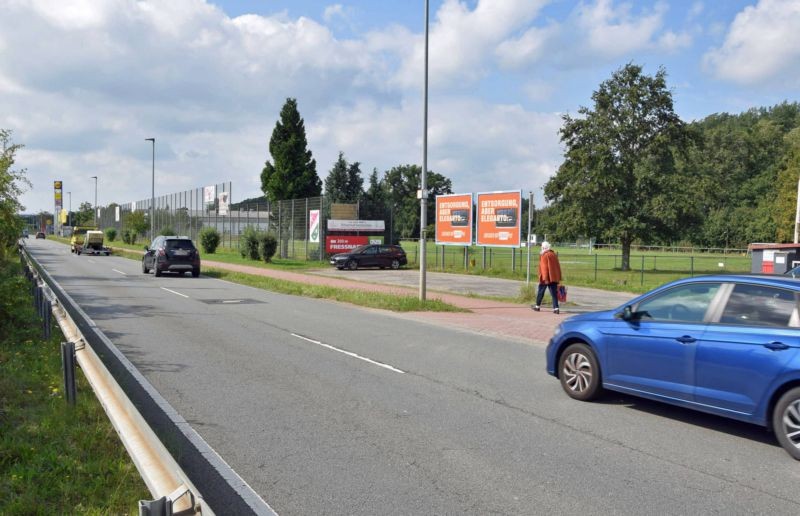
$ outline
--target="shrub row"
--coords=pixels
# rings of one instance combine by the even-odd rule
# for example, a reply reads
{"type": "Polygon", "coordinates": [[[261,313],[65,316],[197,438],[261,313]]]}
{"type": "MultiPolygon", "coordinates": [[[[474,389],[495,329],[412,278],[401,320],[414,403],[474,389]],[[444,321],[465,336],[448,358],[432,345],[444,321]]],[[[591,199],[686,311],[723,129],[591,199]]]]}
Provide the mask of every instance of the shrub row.
{"type": "Polygon", "coordinates": [[[277,250],[277,240],[272,233],[264,232],[260,232],[251,226],[247,226],[240,237],[240,253],[242,257],[252,260],[260,260],[270,263],[277,250]]]}

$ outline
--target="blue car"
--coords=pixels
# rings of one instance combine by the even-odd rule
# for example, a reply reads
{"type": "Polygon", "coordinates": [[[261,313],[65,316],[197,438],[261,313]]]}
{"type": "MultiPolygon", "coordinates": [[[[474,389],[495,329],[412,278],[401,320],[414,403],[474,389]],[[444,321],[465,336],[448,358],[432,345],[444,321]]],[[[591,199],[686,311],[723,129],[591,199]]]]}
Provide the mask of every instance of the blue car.
{"type": "Polygon", "coordinates": [[[616,391],[765,426],[771,429],[784,449],[794,458],[800,460],[800,301],[800,280],[785,276],[717,275],[678,280],[636,298],[618,309],[577,315],[564,320],[557,328],[546,349],[548,373],[558,378],[565,392],[574,399],[588,401],[598,397],[604,389],[616,391]]]}

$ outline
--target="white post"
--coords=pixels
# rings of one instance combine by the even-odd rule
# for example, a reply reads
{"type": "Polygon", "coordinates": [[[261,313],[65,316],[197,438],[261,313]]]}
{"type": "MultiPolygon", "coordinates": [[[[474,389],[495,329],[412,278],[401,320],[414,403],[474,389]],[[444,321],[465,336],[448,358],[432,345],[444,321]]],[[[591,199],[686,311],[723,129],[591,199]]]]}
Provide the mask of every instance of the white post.
{"type": "Polygon", "coordinates": [[[794,234],[794,243],[797,245],[800,231],[800,178],[798,181],[798,194],[797,201],[796,214],[794,234]]]}

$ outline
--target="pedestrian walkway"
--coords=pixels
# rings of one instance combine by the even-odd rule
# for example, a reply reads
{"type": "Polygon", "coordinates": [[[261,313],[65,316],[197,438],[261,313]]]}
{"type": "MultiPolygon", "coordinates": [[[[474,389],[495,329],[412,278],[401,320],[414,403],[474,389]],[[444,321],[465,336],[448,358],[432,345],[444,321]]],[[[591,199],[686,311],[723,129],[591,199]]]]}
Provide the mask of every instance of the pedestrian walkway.
{"type": "MultiPolygon", "coordinates": [[[[560,315],[553,314],[550,309],[535,313],[529,305],[478,298],[473,295],[515,298],[524,282],[478,276],[428,272],[426,276],[426,299],[437,299],[468,310],[462,313],[431,312],[393,313],[394,316],[486,335],[542,344],[548,341],[558,323],[571,313],[582,311],[615,308],[630,299],[635,295],[575,287],[569,288],[570,304],[564,307],[560,315]]],[[[350,289],[416,296],[419,291],[419,270],[400,270],[396,271],[378,270],[339,271],[333,268],[298,272],[293,272],[204,260],[204,266],[255,275],[266,276],[296,282],[350,289]]]]}

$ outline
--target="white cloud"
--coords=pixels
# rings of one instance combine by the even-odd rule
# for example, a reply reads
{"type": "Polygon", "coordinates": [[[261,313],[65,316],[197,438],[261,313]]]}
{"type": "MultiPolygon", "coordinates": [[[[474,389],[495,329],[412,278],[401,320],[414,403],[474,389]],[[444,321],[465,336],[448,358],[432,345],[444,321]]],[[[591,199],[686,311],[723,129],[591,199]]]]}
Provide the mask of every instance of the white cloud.
{"type": "Polygon", "coordinates": [[[665,8],[662,4],[656,4],[652,13],[642,15],[638,18],[631,14],[631,5],[624,3],[615,8],[612,0],[598,0],[594,5],[583,4],[577,11],[577,25],[585,33],[590,52],[605,57],[623,56],[635,50],[647,47],[651,42],[662,25],[665,8]]]}
{"type": "MultiPolygon", "coordinates": [[[[307,128],[309,143],[323,180],[341,149],[350,161],[360,161],[366,176],[376,166],[380,172],[398,164],[421,163],[421,110],[422,34],[396,23],[340,40],[330,26],[306,17],[291,18],[286,12],[232,17],[203,0],[117,0],[61,2],[54,0],[0,0],[0,92],[3,102],[0,127],[14,130],[15,141],[26,145],[18,165],[28,168],[35,189],[22,200],[33,209],[49,209],[52,204],[52,180],[61,179],[73,194],[73,207],[93,197],[92,175],[98,175],[100,202],[123,202],[150,197],[150,146],[143,138],[156,137],[156,190],[165,194],[229,180],[234,181],[234,200],[256,195],[272,129],[287,96],[296,98],[307,128]]],[[[538,189],[556,169],[562,157],[557,134],[561,121],[557,112],[534,112],[527,102],[560,102],[570,110],[566,91],[583,78],[572,70],[569,77],[535,67],[594,66],[638,50],[684,49],[686,36],[663,28],[664,7],[634,9],[605,0],[581,6],[563,19],[539,19],[548,0],[443,0],[431,23],[431,82],[429,167],[451,178],[457,190],[538,189]]],[[[322,18],[339,24],[349,8],[344,3],[328,5],[322,18]]],[[[587,99],[594,83],[580,92],[587,99]]]]}
{"type": "Polygon", "coordinates": [[[795,0],[760,0],[757,5],[747,7],[737,15],[729,29],[722,47],[709,51],[704,58],[705,66],[719,78],[745,84],[765,83],[774,80],[800,86],[800,48],[797,44],[798,33],[800,33],[800,3],[795,0]]]}
{"type": "MultiPolygon", "coordinates": [[[[556,171],[562,153],[557,134],[562,120],[558,114],[530,112],[517,105],[494,105],[468,98],[440,99],[429,107],[429,168],[452,179],[455,190],[464,191],[480,191],[510,188],[537,189],[556,171]]],[[[422,163],[422,107],[417,101],[391,107],[365,102],[348,109],[336,107],[321,114],[309,129],[309,142],[317,151],[318,173],[324,179],[341,150],[349,161],[361,161],[365,179],[374,166],[381,172],[399,164],[422,163]]]]}
{"type": "MultiPolygon", "coordinates": [[[[533,20],[548,0],[506,0],[502,2],[490,0],[480,0],[472,11],[467,5],[458,0],[445,0],[438,12],[430,30],[429,56],[431,75],[432,85],[450,86],[457,84],[471,83],[485,76],[488,70],[487,59],[493,56],[495,48],[533,20]]],[[[409,88],[418,86],[424,59],[424,38],[416,37],[412,52],[404,56],[405,61],[397,75],[398,83],[409,88]]]]}
{"type": "Polygon", "coordinates": [[[552,42],[559,31],[560,27],[554,24],[544,28],[535,27],[525,31],[523,35],[518,38],[505,40],[498,45],[496,49],[496,53],[501,65],[507,68],[517,68],[537,62],[548,51],[548,45],[552,42]]]}

